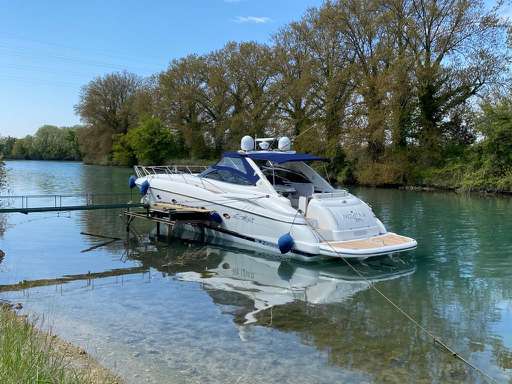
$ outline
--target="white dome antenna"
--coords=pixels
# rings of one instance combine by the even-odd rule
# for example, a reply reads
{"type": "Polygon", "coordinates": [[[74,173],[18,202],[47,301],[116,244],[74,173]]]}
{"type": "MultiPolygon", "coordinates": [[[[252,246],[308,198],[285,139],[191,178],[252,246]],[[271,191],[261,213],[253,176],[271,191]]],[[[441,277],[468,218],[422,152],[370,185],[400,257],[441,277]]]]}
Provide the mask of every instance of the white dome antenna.
{"type": "Polygon", "coordinates": [[[241,149],[244,151],[251,151],[255,149],[255,144],[254,139],[250,136],[246,135],[248,136],[244,136],[241,140],[241,149]]]}
{"type": "Polygon", "coordinates": [[[287,137],[281,137],[278,142],[278,149],[281,151],[290,151],[291,149],[291,140],[287,137]]]}

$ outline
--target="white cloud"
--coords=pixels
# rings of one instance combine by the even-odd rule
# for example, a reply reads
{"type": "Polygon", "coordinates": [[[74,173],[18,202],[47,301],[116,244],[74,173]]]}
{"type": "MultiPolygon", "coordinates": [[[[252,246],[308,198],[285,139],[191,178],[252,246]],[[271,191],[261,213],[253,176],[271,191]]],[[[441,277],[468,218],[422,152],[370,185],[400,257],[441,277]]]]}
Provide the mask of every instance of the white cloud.
{"type": "Polygon", "coordinates": [[[237,23],[249,23],[262,24],[267,23],[273,21],[268,17],[267,17],[247,16],[238,16],[234,21],[237,23]]]}

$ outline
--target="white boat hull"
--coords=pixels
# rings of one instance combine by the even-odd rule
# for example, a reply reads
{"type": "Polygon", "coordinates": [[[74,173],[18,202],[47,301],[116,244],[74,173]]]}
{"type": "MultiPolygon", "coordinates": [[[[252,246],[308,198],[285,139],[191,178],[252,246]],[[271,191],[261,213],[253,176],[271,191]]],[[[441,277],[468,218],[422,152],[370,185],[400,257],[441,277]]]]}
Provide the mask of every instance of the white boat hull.
{"type": "MultiPolygon", "coordinates": [[[[253,189],[244,194],[236,193],[236,189],[219,193],[214,184],[207,186],[194,175],[164,175],[167,176],[141,178],[136,181],[139,185],[147,179],[151,185],[144,199],[150,202],[164,202],[194,207],[202,207],[216,211],[222,218],[222,223],[212,225],[204,229],[207,239],[233,242],[243,246],[274,253],[281,254],[277,241],[282,235],[290,233],[294,240],[293,250],[283,256],[308,261],[312,261],[327,257],[348,258],[362,260],[370,257],[379,256],[401,252],[416,248],[416,240],[389,233],[381,233],[373,227],[369,233],[373,235],[356,239],[361,241],[379,237],[378,235],[391,235],[400,237],[402,241],[380,246],[374,241],[369,246],[349,244],[352,238],[345,240],[325,240],[325,232],[312,227],[310,223],[292,207],[283,205],[281,200],[253,189]]],[[[335,232],[344,235],[347,230],[335,232]]]]}

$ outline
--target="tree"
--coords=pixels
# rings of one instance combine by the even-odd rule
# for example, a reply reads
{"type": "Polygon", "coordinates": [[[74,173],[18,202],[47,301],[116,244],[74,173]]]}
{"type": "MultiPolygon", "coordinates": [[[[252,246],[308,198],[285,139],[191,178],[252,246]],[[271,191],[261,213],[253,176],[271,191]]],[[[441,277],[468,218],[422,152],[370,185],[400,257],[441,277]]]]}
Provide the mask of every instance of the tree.
{"type": "Polygon", "coordinates": [[[284,133],[294,136],[297,136],[311,128],[320,109],[319,100],[319,94],[318,61],[314,60],[310,54],[310,49],[308,36],[311,32],[308,22],[304,21],[291,23],[274,36],[275,48],[275,65],[278,76],[273,88],[273,93],[278,99],[277,113],[284,123],[285,127],[284,133]]]}
{"type": "Polygon", "coordinates": [[[32,159],[37,158],[34,153],[33,146],[33,136],[28,135],[21,139],[17,139],[12,149],[12,158],[17,159],[32,159]]]}
{"type": "Polygon", "coordinates": [[[409,53],[414,59],[414,83],[418,101],[419,115],[418,123],[421,129],[417,137],[424,148],[427,158],[439,162],[443,133],[451,127],[450,120],[451,113],[489,85],[498,80],[505,73],[509,60],[506,44],[506,30],[509,24],[498,15],[502,2],[488,11],[484,2],[480,0],[410,0],[403,3],[400,13],[395,13],[394,17],[402,19],[405,26],[402,31],[409,53]]]}
{"type": "MultiPolygon", "coordinates": [[[[80,101],[75,109],[87,126],[76,133],[85,162],[132,164],[137,161],[164,161],[155,154],[139,155],[133,146],[151,143],[146,131],[165,141],[168,134],[176,143],[182,143],[188,157],[204,158],[216,155],[223,150],[237,148],[241,136],[291,135],[296,149],[320,153],[335,160],[329,170],[330,174],[354,176],[360,181],[379,184],[399,184],[411,179],[415,182],[432,167],[440,168],[476,148],[484,152],[483,145],[476,145],[475,109],[477,99],[508,75],[507,21],[499,17],[501,2],[491,9],[481,0],[326,0],[321,7],[309,9],[300,20],[284,27],[274,36],[272,46],[253,42],[229,42],[222,49],[203,55],[192,55],[174,60],[164,72],[144,80],[123,71],[95,79],[83,88],[80,101]],[[152,127],[140,128],[149,119],[154,119],[152,127]]],[[[42,153],[42,141],[35,140],[36,147],[24,141],[18,145],[17,152],[20,157],[24,150],[42,153]]]]}
{"type": "Polygon", "coordinates": [[[168,70],[159,75],[159,86],[162,99],[163,119],[166,125],[173,129],[181,132],[185,141],[186,145],[191,151],[190,155],[193,157],[208,157],[208,148],[206,144],[204,113],[204,109],[200,102],[204,98],[203,93],[206,85],[206,65],[204,57],[200,57],[195,55],[190,55],[185,58],[173,61],[168,70]]]}
{"type": "Polygon", "coordinates": [[[273,131],[275,127],[271,127],[273,122],[271,120],[274,115],[277,103],[274,97],[269,91],[272,84],[275,79],[276,73],[273,64],[274,54],[270,47],[252,42],[246,42],[232,47],[233,51],[228,62],[228,72],[232,77],[233,95],[237,95],[239,106],[234,112],[235,121],[241,130],[234,133],[243,134],[250,134],[254,136],[264,136],[273,131]]]}
{"type": "Polygon", "coordinates": [[[117,72],[98,77],[82,88],[79,101],[75,108],[76,113],[79,114],[86,127],[78,136],[81,150],[84,154],[84,161],[89,162],[99,162],[106,163],[111,160],[113,134],[125,134],[130,127],[137,124],[138,117],[134,112],[133,104],[134,96],[141,86],[141,79],[136,75],[126,72],[117,72]]]}
{"type": "Polygon", "coordinates": [[[77,145],[76,129],[64,127],[60,128],[56,126],[48,125],[44,125],[38,129],[33,139],[33,155],[43,160],[80,160],[80,154],[77,145]]]}
{"type": "Polygon", "coordinates": [[[166,128],[158,118],[149,118],[141,122],[139,126],[129,131],[126,137],[127,144],[130,146],[139,164],[147,164],[160,165],[169,159],[181,156],[182,152],[178,146],[170,131],[166,128]]]}
{"type": "Polygon", "coordinates": [[[356,84],[355,92],[359,95],[363,106],[366,123],[364,128],[363,139],[367,144],[369,154],[375,159],[383,153],[385,145],[386,117],[386,93],[389,88],[387,82],[392,52],[390,40],[394,39],[386,30],[387,19],[386,9],[382,5],[381,0],[368,0],[364,1],[350,0],[339,0],[333,8],[333,15],[347,49],[354,54],[355,71],[354,72],[356,84]]]}
{"type": "Polygon", "coordinates": [[[291,25],[292,34],[285,32],[282,38],[296,40],[292,44],[293,49],[303,50],[305,56],[310,58],[308,67],[312,71],[310,81],[312,87],[309,94],[310,102],[312,103],[309,115],[315,127],[306,134],[301,132],[301,138],[297,143],[299,147],[308,150],[320,151],[330,156],[336,156],[342,144],[348,144],[348,133],[349,121],[354,110],[351,106],[354,101],[354,90],[356,83],[354,76],[354,55],[347,45],[346,41],[340,31],[336,16],[339,9],[330,2],[326,2],[322,8],[318,9],[313,8],[308,10],[300,23],[291,25]]]}
{"type": "Polygon", "coordinates": [[[502,174],[512,171],[512,99],[508,97],[496,101],[492,104],[487,101],[482,106],[482,113],[478,121],[477,127],[482,136],[482,140],[478,145],[481,150],[482,165],[488,169],[492,169],[495,173],[502,174]]]}
{"type": "Polygon", "coordinates": [[[16,141],[16,138],[9,136],[5,137],[0,137],[0,154],[4,157],[2,158],[7,158],[12,156],[12,151],[16,141]]]}

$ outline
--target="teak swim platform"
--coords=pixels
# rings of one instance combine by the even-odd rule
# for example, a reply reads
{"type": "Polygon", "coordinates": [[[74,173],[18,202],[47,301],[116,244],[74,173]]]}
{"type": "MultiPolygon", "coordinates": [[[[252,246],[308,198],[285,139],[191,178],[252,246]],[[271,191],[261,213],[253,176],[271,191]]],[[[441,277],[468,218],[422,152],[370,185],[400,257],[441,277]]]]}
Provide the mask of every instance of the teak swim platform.
{"type": "Polygon", "coordinates": [[[371,237],[366,239],[357,240],[339,241],[324,241],[324,243],[329,243],[333,247],[338,250],[349,249],[355,250],[362,249],[368,249],[377,248],[385,246],[390,246],[402,244],[406,244],[410,242],[411,238],[399,235],[392,233],[388,233],[383,235],[371,237]]]}

